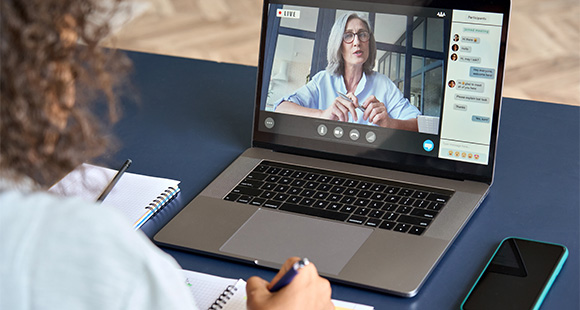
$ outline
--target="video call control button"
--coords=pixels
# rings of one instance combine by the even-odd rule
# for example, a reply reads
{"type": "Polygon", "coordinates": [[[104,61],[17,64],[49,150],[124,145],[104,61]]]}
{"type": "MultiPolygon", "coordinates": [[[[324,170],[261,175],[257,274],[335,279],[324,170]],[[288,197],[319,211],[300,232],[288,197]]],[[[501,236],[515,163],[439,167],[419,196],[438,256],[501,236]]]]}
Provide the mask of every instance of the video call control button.
{"type": "Polygon", "coordinates": [[[317,129],[318,134],[321,136],[325,136],[328,132],[328,130],[326,126],[322,124],[320,124],[317,129]]]}
{"type": "Polygon", "coordinates": [[[360,137],[360,132],[356,129],[352,129],[349,134],[350,139],[354,141],[358,140],[360,137]]]}
{"type": "Polygon", "coordinates": [[[334,136],[337,138],[341,138],[343,136],[344,132],[342,128],[340,127],[336,127],[333,132],[334,136]]]}
{"type": "Polygon", "coordinates": [[[376,141],[376,134],[374,132],[370,131],[368,132],[367,132],[365,136],[366,140],[368,143],[372,143],[376,141]]]}
{"type": "Polygon", "coordinates": [[[274,127],[275,123],[274,119],[270,117],[269,117],[264,120],[264,126],[265,124],[266,128],[271,129],[274,127]]]}

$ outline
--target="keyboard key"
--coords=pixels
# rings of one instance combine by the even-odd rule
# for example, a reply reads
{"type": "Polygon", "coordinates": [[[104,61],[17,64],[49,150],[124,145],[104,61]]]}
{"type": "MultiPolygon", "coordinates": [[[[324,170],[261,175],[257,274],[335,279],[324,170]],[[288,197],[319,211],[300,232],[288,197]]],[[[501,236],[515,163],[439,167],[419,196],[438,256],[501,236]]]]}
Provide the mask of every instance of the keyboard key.
{"type": "Polygon", "coordinates": [[[370,211],[370,209],[368,208],[357,208],[354,213],[354,214],[362,216],[366,216],[370,211]]]}
{"type": "Polygon", "coordinates": [[[379,227],[382,221],[379,219],[374,218],[370,218],[365,224],[365,226],[374,227],[379,227]]]}
{"type": "Polygon", "coordinates": [[[439,211],[443,208],[445,204],[443,203],[435,202],[431,202],[427,208],[427,209],[432,210],[439,211]]]}
{"type": "Polygon", "coordinates": [[[298,204],[302,206],[312,206],[315,202],[317,200],[310,198],[303,198],[298,204]]]}
{"type": "Polygon", "coordinates": [[[389,212],[387,212],[383,217],[383,219],[390,221],[396,221],[399,216],[400,215],[395,213],[389,212]]]}
{"type": "Polygon", "coordinates": [[[343,184],[346,180],[343,178],[336,177],[332,179],[331,184],[338,186],[343,185],[343,184]]]}
{"type": "Polygon", "coordinates": [[[418,199],[425,199],[429,194],[429,192],[417,190],[415,193],[413,193],[412,197],[418,199]]]}
{"type": "Polygon", "coordinates": [[[360,190],[352,188],[348,188],[342,193],[345,195],[352,196],[356,196],[360,191],[360,190]]]}
{"type": "Polygon", "coordinates": [[[378,184],[374,184],[371,188],[371,190],[377,192],[381,192],[385,190],[387,186],[386,185],[378,184]]]}
{"type": "Polygon", "coordinates": [[[319,178],[320,176],[320,175],[312,173],[307,173],[305,177],[303,178],[310,181],[313,181],[319,178]]]}
{"type": "Polygon", "coordinates": [[[293,179],[295,180],[291,182],[291,185],[297,187],[303,187],[306,183],[307,181],[299,179],[293,179]]]}
{"type": "Polygon", "coordinates": [[[230,193],[224,197],[224,200],[233,201],[235,201],[242,195],[234,193],[230,193]]]}
{"type": "Polygon", "coordinates": [[[295,204],[283,203],[279,209],[285,211],[303,214],[320,217],[330,219],[341,221],[345,221],[349,216],[348,214],[337,212],[330,211],[322,209],[313,208],[296,205],[295,204]]]}
{"type": "Polygon", "coordinates": [[[401,198],[400,196],[393,195],[389,195],[385,200],[386,202],[391,203],[398,203],[401,198]]]}
{"type": "Polygon", "coordinates": [[[253,200],[249,203],[252,205],[257,206],[261,206],[266,200],[266,199],[255,197],[257,198],[253,198],[253,200]]]}
{"type": "Polygon", "coordinates": [[[341,203],[348,204],[353,204],[357,199],[354,197],[348,196],[344,196],[340,201],[341,203]]]}
{"type": "Polygon", "coordinates": [[[332,177],[325,175],[321,175],[317,180],[318,182],[323,183],[329,183],[332,178],[332,177]]]}
{"type": "Polygon", "coordinates": [[[375,201],[371,201],[369,205],[369,207],[377,209],[381,209],[385,204],[384,202],[375,201]]]}
{"type": "Polygon", "coordinates": [[[411,225],[400,223],[395,226],[394,231],[402,232],[404,233],[408,231],[411,227],[411,225]]]}
{"type": "Polygon", "coordinates": [[[383,221],[379,226],[379,228],[384,229],[391,230],[395,227],[396,223],[391,221],[383,221]]]}
{"type": "Polygon", "coordinates": [[[384,191],[385,193],[393,195],[398,193],[400,189],[399,187],[390,186],[389,185],[385,191],[384,191]]]}
{"type": "Polygon", "coordinates": [[[326,209],[329,210],[335,211],[339,211],[343,206],[342,204],[338,203],[331,202],[326,209]]]}
{"type": "Polygon", "coordinates": [[[396,211],[397,213],[406,214],[410,213],[413,208],[412,207],[404,206],[399,206],[396,211]]]}
{"type": "Polygon", "coordinates": [[[372,218],[379,218],[379,219],[383,217],[385,213],[385,211],[377,210],[371,210],[368,216],[372,218]]]}
{"type": "Polygon", "coordinates": [[[276,209],[280,207],[282,203],[283,202],[268,200],[262,205],[265,207],[276,209]]]}
{"type": "Polygon", "coordinates": [[[370,200],[366,199],[358,199],[354,202],[354,206],[355,205],[359,207],[363,207],[367,206],[370,202],[370,200]]]}
{"type": "Polygon", "coordinates": [[[406,196],[411,196],[413,194],[414,190],[410,189],[409,189],[404,188],[399,191],[398,195],[408,197],[406,196]]]}
{"type": "Polygon", "coordinates": [[[425,230],[425,228],[421,227],[414,226],[407,232],[410,234],[417,235],[421,235],[425,230]]]}
{"type": "Polygon", "coordinates": [[[343,186],[348,187],[350,188],[355,187],[357,186],[359,182],[355,180],[349,179],[347,179],[343,185],[343,186]]]}
{"type": "Polygon", "coordinates": [[[242,186],[253,188],[260,188],[264,183],[264,182],[257,180],[249,179],[247,178],[241,182],[240,183],[239,185],[242,186]]]}
{"type": "Polygon", "coordinates": [[[431,220],[412,216],[402,215],[398,218],[397,222],[405,223],[417,226],[426,227],[431,223],[431,220]]]}
{"type": "Polygon", "coordinates": [[[387,203],[389,204],[385,204],[381,209],[386,211],[388,212],[392,212],[396,211],[396,210],[398,207],[398,205],[391,203],[387,203]]]}
{"type": "Polygon", "coordinates": [[[279,201],[284,201],[289,198],[290,195],[282,193],[279,193],[277,194],[271,199],[279,201]]]}
{"type": "Polygon", "coordinates": [[[340,212],[347,213],[352,213],[356,208],[354,206],[348,205],[346,205],[341,208],[340,212]]]}
{"type": "Polygon", "coordinates": [[[246,204],[250,202],[252,199],[252,197],[250,196],[243,195],[239,197],[236,201],[237,202],[246,204]]]}
{"type": "Polygon", "coordinates": [[[430,203],[429,201],[423,200],[416,200],[413,204],[414,207],[421,208],[427,208],[430,203]]]}
{"type": "Polygon", "coordinates": [[[312,205],[312,206],[316,208],[320,208],[322,209],[326,208],[326,207],[329,203],[329,202],[318,200],[312,205]]]}
{"type": "Polygon", "coordinates": [[[237,186],[232,192],[238,194],[250,196],[259,196],[261,195],[263,191],[262,190],[246,187],[241,186],[237,186]]]}
{"type": "Polygon", "coordinates": [[[357,188],[365,190],[369,190],[373,185],[373,183],[367,182],[360,182],[357,186],[357,188]]]}
{"type": "Polygon", "coordinates": [[[361,225],[366,221],[366,217],[362,216],[353,215],[346,221],[350,223],[361,224],[361,225]]]}
{"type": "Polygon", "coordinates": [[[435,218],[438,214],[438,212],[430,210],[419,209],[415,209],[409,214],[411,215],[419,217],[431,219],[435,218]]]}
{"type": "Polygon", "coordinates": [[[447,203],[448,199],[451,198],[447,195],[445,195],[433,193],[431,194],[429,194],[426,198],[426,200],[432,201],[444,204],[447,203]]]}

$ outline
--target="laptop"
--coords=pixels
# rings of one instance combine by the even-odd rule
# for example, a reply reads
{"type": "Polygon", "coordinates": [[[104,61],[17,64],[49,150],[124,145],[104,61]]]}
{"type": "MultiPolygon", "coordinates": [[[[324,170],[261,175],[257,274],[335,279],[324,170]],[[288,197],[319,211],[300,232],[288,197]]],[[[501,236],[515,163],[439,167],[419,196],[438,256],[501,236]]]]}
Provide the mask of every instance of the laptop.
{"type": "Polygon", "coordinates": [[[236,260],[270,268],[278,268],[289,256],[306,257],[315,263],[321,275],[336,282],[406,297],[414,297],[488,193],[493,178],[510,10],[510,0],[447,1],[354,0],[264,0],[263,17],[253,128],[252,147],[244,152],[153,237],[159,245],[236,260]],[[358,69],[358,85],[351,83],[354,69],[358,69]],[[346,112],[335,112],[342,107],[346,112]]]}

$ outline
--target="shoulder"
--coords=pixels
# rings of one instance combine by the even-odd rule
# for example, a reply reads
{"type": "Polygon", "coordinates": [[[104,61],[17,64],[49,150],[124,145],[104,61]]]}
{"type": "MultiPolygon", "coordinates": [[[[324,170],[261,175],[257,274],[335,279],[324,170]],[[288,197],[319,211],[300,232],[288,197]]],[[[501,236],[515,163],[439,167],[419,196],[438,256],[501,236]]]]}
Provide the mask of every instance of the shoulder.
{"type": "Polygon", "coordinates": [[[317,73],[312,77],[311,81],[320,82],[326,82],[333,81],[342,77],[338,76],[332,74],[325,70],[322,70],[317,73]]]}
{"type": "Polygon", "coordinates": [[[0,214],[0,226],[3,230],[0,252],[11,254],[0,257],[0,266],[7,267],[2,272],[2,276],[12,286],[7,290],[14,292],[14,301],[19,302],[18,294],[35,295],[33,303],[46,304],[49,308],[61,302],[64,309],[75,303],[87,303],[86,309],[115,309],[117,305],[124,304],[146,291],[151,291],[149,282],[164,283],[179,281],[178,265],[164,253],[159,250],[140,232],[134,231],[130,223],[114,210],[77,198],[62,198],[43,192],[26,193],[15,191],[0,192],[0,204],[3,210],[0,214]],[[38,291],[26,284],[33,280],[38,285],[52,285],[54,289],[48,295],[38,291]],[[136,281],[142,281],[138,286],[136,281]]]}
{"type": "Polygon", "coordinates": [[[390,78],[383,74],[376,71],[371,72],[373,73],[367,75],[367,79],[371,82],[385,83],[394,85],[394,84],[390,78]]]}

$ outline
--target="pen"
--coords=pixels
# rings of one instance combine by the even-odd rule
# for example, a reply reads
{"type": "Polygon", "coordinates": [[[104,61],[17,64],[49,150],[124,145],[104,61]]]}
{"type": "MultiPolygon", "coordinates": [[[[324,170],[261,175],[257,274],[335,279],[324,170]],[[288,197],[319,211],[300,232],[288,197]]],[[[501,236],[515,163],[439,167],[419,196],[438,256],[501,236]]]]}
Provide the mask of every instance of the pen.
{"type": "Polygon", "coordinates": [[[111,181],[103,191],[97,200],[97,202],[102,202],[107,196],[128,168],[131,165],[132,161],[131,159],[127,159],[123,165],[116,174],[111,181]]]}
{"type": "MultiPolygon", "coordinates": [[[[342,93],[338,91],[337,92],[338,95],[352,103],[354,103],[349,97],[342,93]]],[[[358,105],[357,108],[358,108],[364,112],[365,110],[365,108],[361,106],[363,105],[358,105]]]]}
{"type": "Polygon", "coordinates": [[[282,277],[279,281],[275,283],[273,287],[270,290],[270,292],[276,292],[278,291],[290,283],[292,280],[297,274],[299,269],[303,268],[309,264],[309,260],[306,258],[304,258],[299,261],[293,264],[292,268],[289,269],[282,277]]]}

